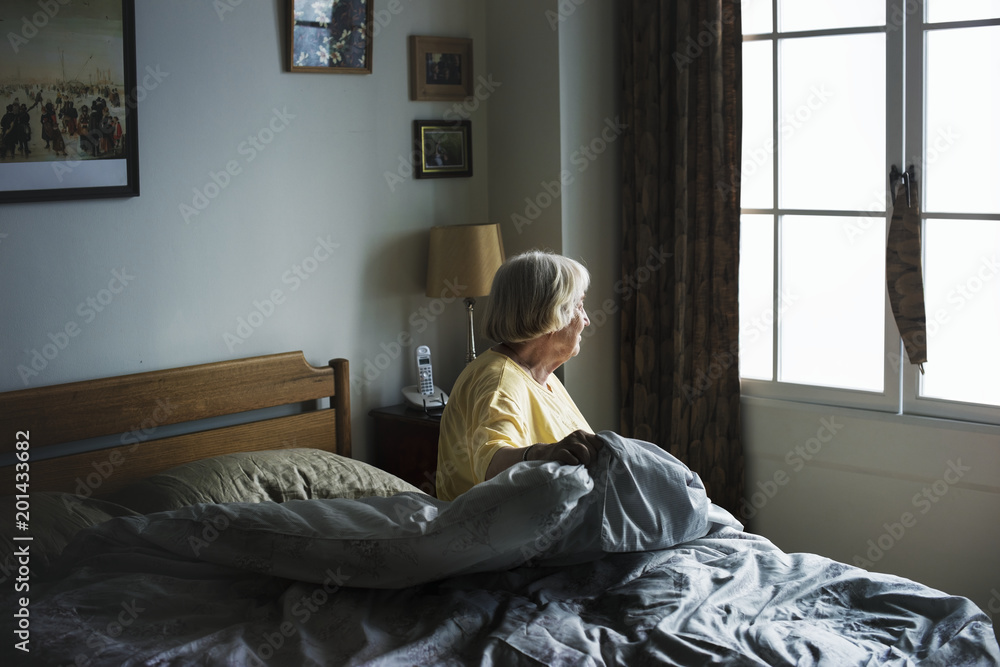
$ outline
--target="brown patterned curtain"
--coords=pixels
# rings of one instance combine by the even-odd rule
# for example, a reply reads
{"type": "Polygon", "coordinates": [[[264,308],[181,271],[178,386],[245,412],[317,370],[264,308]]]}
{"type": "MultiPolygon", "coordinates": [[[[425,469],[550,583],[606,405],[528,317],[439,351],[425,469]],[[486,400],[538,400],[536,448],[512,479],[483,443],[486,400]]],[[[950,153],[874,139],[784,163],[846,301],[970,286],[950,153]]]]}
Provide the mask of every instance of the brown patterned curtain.
{"type": "Polygon", "coordinates": [[[713,501],[736,514],[744,493],[744,458],[740,436],[740,396],[738,358],[738,284],[742,99],[740,5],[738,0],[623,0],[622,8],[625,141],[623,147],[623,284],[635,288],[623,292],[621,359],[622,396],[621,427],[623,435],[654,442],[678,457],[702,477],[713,501]]]}

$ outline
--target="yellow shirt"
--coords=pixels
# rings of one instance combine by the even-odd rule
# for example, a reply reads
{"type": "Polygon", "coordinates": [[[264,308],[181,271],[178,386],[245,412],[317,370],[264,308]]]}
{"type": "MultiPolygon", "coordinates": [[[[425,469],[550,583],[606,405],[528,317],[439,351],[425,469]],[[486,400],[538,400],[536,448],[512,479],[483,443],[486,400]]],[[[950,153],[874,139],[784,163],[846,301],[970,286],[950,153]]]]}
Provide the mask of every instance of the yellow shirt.
{"type": "Polygon", "coordinates": [[[551,443],[559,441],[575,430],[593,431],[556,375],[551,374],[544,388],[522,367],[505,355],[489,350],[468,365],[458,379],[442,416],[439,440],[436,490],[438,498],[451,500],[485,479],[486,471],[496,451],[504,446],[525,447],[538,443],[551,443]]]}

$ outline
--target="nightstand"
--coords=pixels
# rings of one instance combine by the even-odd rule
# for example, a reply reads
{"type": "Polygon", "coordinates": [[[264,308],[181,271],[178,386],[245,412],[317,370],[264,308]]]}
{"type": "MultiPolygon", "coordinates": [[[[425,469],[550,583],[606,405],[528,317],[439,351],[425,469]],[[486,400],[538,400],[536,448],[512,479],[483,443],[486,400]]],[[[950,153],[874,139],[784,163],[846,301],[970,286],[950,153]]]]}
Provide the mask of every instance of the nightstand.
{"type": "Polygon", "coordinates": [[[431,495],[435,495],[435,481],[440,423],[440,417],[432,417],[418,410],[411,409],[402,404],[373,410],[368,413],[374,419],[374,465],[397,476],[431,495]]]}

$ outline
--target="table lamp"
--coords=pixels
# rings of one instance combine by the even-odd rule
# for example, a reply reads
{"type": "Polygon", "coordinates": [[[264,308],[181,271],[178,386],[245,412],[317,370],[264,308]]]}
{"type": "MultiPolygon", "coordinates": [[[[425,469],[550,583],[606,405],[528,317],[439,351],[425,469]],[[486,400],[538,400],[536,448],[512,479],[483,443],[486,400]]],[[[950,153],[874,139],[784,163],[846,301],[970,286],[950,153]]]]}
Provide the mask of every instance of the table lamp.
{"type": "Polygon", "coordinates": [[[439,298],[447,291],[457,291],[463,295],[468,314],[467,364],[476,358],[474,339],[473,312],[476,298],[489,295],[494,274],[505,259],[499,223],[488,224],[443,226],[431,227],[430,234],[426,297],[439,298]]]}

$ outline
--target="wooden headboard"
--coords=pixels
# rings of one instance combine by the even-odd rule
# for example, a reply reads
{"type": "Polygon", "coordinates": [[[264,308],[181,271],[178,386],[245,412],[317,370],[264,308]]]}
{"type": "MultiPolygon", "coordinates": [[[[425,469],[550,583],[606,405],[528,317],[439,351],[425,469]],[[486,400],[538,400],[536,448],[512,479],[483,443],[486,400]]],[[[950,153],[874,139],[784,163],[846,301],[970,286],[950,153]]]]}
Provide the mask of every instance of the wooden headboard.
{"type": "Polygon", "coordinates": [[[6,464],[19,448],[18,442],[27,442],[29,476],[15,475],[15,461],[0,468],[0,495],[21,493],[14,485],[27,479],[32,491],[59,491],[104,496],[136,480],[181,464],[226,453],[307,446],[351,457],[351,429],[348,360],[336,358],[323,368],[310,365],[300,351],[278,354],[219,362],[0,393],[0,450],[6,464]],[[329,396],[329,409],[307,409],[299,413],[234,425],[199,429],[179,435],[157,438],[157,430],[165,426],[284,405],[313,403],[329,396]],[[119,436],[110,446],[86,452],[48,458],[52,446],[101,436],[119,436]]]}

